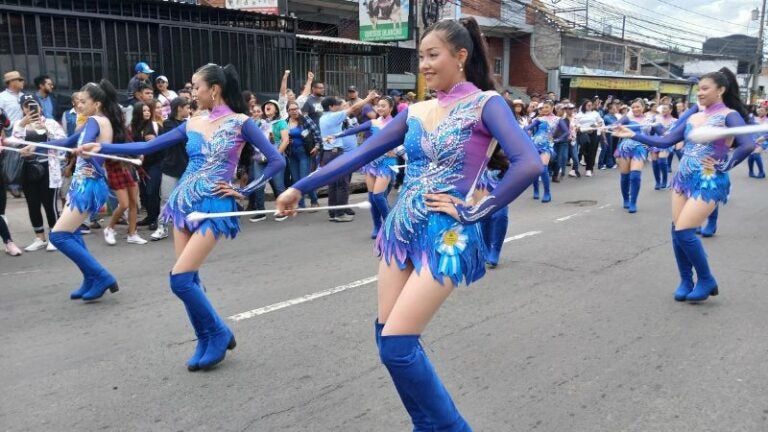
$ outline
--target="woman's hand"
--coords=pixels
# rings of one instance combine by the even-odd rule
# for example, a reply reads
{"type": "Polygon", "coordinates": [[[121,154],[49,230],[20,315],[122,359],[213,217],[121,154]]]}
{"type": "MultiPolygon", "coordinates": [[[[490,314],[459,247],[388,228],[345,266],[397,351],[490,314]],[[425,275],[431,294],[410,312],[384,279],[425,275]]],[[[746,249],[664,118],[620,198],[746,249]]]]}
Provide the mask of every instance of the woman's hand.
{"type": "Polygon", "coordinates": [[[280,194],[276,201],[276,214],[291,216],[295,216],[298,203],[302,195],[300,191],[294,188],[290,187],[280,194]]]}
{"type": "Polygon", "coordinates": [[[36,148],[34,145],[28,145],[21,149],[20,153],[22,157],[30,157],[34,155],[34,152],[36,148]]]}
{"type": "Polygon", "coordinates": [[[86,159],[90,157],[83,152],[99,153],[101,149],[101,143],[87,143],[75,149],[75,154],[86,159]]]}
{"type": "Polygon", "coordinates": [[[625,138],[632,138],[635,136],[635,132],[628,128],[623,125],[618,125],[612,130],[612,134],[614,137],[625,138]]]}
{"type": "Polygon", "coordinates": [[[445,213],[455,219],[459,222],[463,222],[459,214],[458,206],[466,207],[466,203],[458,198],[448,194],[424,194],[425,202],[430,211],[445,213]]]}
{"type": "Polygon", "coordinates": [[[715,166],[717,162],[715,159],[709,156],[705,156],[701,161],[701,164],[704,170],[716,171],[716,167],[715,166]]]}
{"type": "Polygon", "coordinates": [[[221,197],[225,197],[229,196],[234,197],[237,199],[244,199],[245,197],[233,187],[230,183],[223,181],[217,181],[214,191],[215,194],[221,197]]]}

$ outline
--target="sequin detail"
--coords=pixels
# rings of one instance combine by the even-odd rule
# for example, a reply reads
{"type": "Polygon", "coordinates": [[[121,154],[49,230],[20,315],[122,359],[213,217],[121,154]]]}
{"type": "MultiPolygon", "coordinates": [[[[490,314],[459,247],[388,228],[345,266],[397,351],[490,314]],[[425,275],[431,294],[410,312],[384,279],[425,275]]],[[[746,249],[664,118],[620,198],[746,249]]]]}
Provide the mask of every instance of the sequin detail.
{"type": "MultiPolygon", "coordinates": [[[[728,144],[722,139],[706,143],[696,143],[688,140],[688,135],[693,128],[690,122],[685,125],[685,142],[683,155],[680,160],[678,170],[672,180],[671,187],[674,191],[683,194],[689,198],[700,198],[706,201],[715,201],[723,203],[727,202],[730,190],[730,180],[727,172],[705,169],[702,164],[702,160],[708,156],[716,160],[722,160],[728,158],[728,144]]],[[[725,127],[726,114],[718,113],[709,117],[705,123],[706,126],[719,127],[725,127]]]]}
{"type": "Polygon", "coordinates": [[[208,219],[198,222],[188,222],[185,216],[194,211],[211,212],[235,211],[237,207],[234,197],[221,197],[214,194],[216,183],[220,181],[230,182],[234,177],[241,148],[243,144],[241,133],[243,120],[239,115],[224,121],[213,133],[209,142],[200,132],[187,130],[187,142],[186,147],[189,158],[188,166],[170,196],[162,214],[162,219],[167,222],[171,222],[179,229],[183,229],[193,232],[200,229],[204,235],[208,228],[212,230],[215,236],[235,237],[240,228],[237,217],[208,219]]]}
{"type": "Polygon", "coordinates": [[[532,136],[532,140],[537,149],[540,154],[547,153],[553,156],[555,152],[554,149],[554,134],[556,131],[559,123],[561,119],[556,116],[544,116],[537,119],[539,123],[536,127],[532,136]]]}

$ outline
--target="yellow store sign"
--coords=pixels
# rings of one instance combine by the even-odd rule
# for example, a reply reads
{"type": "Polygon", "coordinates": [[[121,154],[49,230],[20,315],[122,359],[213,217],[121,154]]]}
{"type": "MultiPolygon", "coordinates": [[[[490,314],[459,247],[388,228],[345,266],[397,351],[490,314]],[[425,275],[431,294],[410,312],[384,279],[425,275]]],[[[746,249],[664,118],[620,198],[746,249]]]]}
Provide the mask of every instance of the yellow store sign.
{"type": "Polygon", "coordinates": [[[615,90],[642,91],[658,91],[661,81],[642,79],[613,78],[603,77],[576,77],[571,80],[570,88],[577,88],[596,89],[615,90]]]}
{"type": "Polygon", "coordinates": [[[663,94],[688,95],[690,89],[690,85],[684,84],[665,83],[661,83],[659,91],[663,94]]]}

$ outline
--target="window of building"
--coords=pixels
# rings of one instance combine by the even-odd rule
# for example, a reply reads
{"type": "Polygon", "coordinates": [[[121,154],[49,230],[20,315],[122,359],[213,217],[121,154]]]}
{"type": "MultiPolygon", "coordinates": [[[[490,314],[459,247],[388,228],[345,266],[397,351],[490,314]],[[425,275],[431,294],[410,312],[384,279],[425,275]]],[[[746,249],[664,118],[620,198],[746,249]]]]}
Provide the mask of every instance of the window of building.
{"type": "Polygon", "coordinates": [[[494,66],[493,73],[497,75],[501,75],[502,73],[502,59],[498,57],[494,59],[494,66]]]}

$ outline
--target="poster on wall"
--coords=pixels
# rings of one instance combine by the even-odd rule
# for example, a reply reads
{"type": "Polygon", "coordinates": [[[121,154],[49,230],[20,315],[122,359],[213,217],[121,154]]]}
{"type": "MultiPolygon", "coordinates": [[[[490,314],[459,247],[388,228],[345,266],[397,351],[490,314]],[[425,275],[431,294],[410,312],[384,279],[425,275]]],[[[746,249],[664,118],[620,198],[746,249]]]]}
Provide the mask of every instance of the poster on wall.
{"type": "Polygon", "coordinates": [[[225,4],[227,9],[235,9],[244,11],[278,15],[279,11],[278,0],[226,0],[225,4]]]}
{"type": "Polygon", "coordinates": [[[409,21],[411,6],[411,0],[359,0],[359,40],[364,41],[376,42],[379,41],[402,41],[411,39],[411,35],[409,21]]]}

